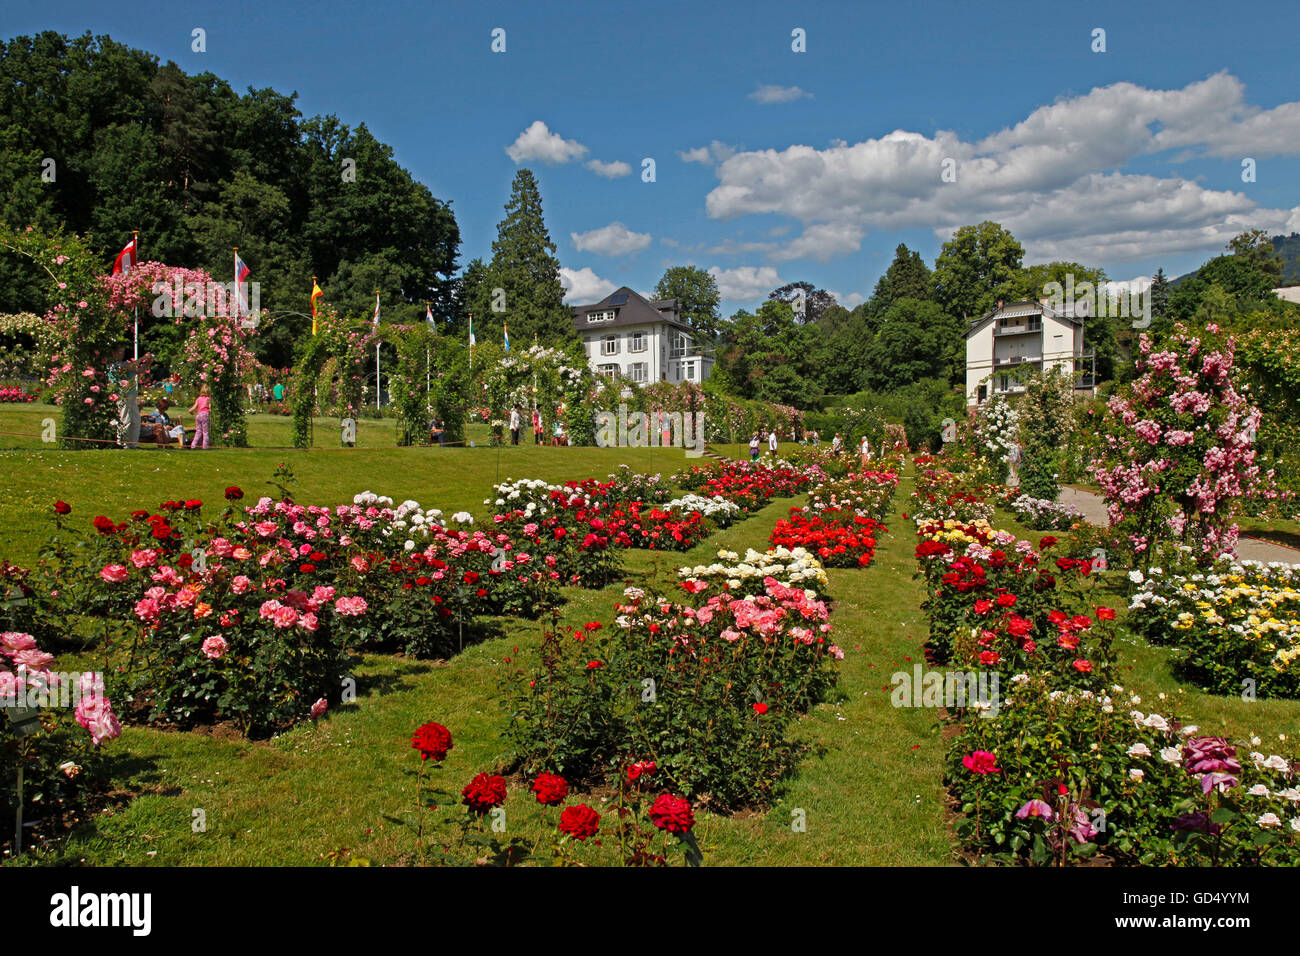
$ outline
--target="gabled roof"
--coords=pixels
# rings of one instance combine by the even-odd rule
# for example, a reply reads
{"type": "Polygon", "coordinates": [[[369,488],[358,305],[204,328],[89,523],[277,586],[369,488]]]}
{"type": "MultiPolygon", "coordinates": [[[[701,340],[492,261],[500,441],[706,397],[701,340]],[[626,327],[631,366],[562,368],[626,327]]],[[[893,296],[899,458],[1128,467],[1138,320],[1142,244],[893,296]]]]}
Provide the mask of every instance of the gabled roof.
{"type": "Polygon", "coordinates": [[[1056,310],[1045,301],[1020,300],[1015,302],[1005,303],[976,319],[972,320],[965,333],[967,338],[990,323],[998,319],[1020,318],[1038,315],[1068,321],[1076,325],[1082,325],[1084,320],[1065,310],[1056,310]]]}
{"type": "Polygon", "coordinates": [[[581,332],[659,323],[665,323],[689,332],[691,328],[677,318],[678,306],[676,299],[650,301],[625,285],[611,293],[598,303],[571,307],[576,329],[581,332]],[[616,311],[615,320],[591,324],[586,319],[588,312],[616,311]]]}

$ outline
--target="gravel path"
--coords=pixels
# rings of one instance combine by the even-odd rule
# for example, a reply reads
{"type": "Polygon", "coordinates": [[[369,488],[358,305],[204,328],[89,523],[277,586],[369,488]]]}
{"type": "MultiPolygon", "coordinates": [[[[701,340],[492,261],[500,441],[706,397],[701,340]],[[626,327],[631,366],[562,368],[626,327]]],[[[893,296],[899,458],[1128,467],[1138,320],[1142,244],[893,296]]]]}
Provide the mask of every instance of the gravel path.
{"type": "MultiPolygon", "coordinates": [[[[1242,536],[1238,541],[1237,552],[1239,558],[1267,562],[1300,563],[1300,550],[1254,538],[1242,536]]],[[[1109,526],[1109,519],[1103,499],[1094,493],[1068,487],[1062,487],[1059,499],[1061,503],[1072,505],[1078,509],[1089,523],[1104,526],[1109,526]]]]}

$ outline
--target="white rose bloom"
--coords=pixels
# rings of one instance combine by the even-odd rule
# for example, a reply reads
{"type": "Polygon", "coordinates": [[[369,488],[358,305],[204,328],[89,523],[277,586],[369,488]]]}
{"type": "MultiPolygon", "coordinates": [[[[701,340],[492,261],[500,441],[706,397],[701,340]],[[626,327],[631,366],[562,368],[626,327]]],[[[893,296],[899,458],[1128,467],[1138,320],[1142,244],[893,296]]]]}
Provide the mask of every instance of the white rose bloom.
{"type": "Polygon", "coordinates": [[[1181,763],[1182,759],[1182,752],[1180,748],[1174,747],[1166,747],[1161,749],[1160,753],[1161,759],[1168,763],[1173,764],[1181,763]]]}
{"type": "Polygon", "coordinates": [[[1127,754],[1132,757],[1147,757],[1151,756],[1151,752],[1148,746],[1144,743],[1139,742],[1134,744],[1127,750],[1127,754]]]}
{"type": "Polygon", "coordinates": [[[1144,771],[1136,768],[1129,769],[1129,779],[1140,782],[1144,779],[1144,771]]]}
{"type": "Polygon", "coordinates": [[[1270,796],[1270,791],[1268,787],[1262,784],[1256,784],[1249,789],[1247,793],[1252,796],[1270,796]]]}
{"type": "Polygon", "coordinates": [[[1260,816],[1256,821],[1259,826],[1268,828],[1281,826],[1281,819],[1271,811],[1260,816]]]}

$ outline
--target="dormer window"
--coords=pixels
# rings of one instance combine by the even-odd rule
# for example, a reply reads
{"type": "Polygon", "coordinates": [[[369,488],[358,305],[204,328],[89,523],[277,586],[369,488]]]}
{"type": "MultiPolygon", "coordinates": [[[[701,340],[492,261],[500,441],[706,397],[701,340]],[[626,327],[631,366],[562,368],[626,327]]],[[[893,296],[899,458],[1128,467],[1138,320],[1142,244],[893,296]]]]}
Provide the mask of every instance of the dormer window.
{"type": "Polygon", "coordinates": [[[587,313],[587,320],[588,324],[596,324],[613,321],[617,314],[615,310],[604,310],[602,311],[595,311],[587,313]]]}

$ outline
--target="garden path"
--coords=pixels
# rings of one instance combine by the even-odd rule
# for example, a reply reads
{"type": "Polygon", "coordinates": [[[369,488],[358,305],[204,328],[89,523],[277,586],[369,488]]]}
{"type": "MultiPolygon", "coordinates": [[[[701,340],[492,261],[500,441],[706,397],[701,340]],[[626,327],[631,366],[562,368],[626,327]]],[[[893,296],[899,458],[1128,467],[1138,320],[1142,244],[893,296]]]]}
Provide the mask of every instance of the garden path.
{"type": "MultiPolygon", "coordinates": [[[[1300,550],[1260,539],[1243,535],[1238,541],[1237,552],[1239,558],[1266,562],[1300,563],[1300,550]]],[[[1098,494],[1070,487],[1063,487],[1060,492],[1059,501],[1077,508],[1089,523],[1104,526],[1110,525],[1104,500],[1098,494]]]]}

